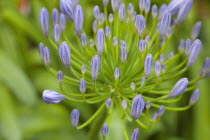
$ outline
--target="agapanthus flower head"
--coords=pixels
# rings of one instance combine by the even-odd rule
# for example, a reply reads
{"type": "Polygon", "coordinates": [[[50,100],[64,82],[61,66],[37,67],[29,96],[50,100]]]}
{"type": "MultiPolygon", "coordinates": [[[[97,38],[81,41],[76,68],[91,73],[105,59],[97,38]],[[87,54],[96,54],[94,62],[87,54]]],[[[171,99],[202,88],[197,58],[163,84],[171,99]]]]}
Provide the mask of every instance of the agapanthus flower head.
{"type": "Polygon", "coordinates": [[[57,76],[58,83],[60,88],[60,93],[52,90],[45,90],[43,93],[43,100],[47,103],[55,104],[65,99],[79,103],[96,104],[100,106],[95,113],[85,122],[79,125],[79,109],[74,109],[71,113],[71,120],[74,127],[81,129],[85,127],[98,117],[100,118],[103,109],[106,113],[103,121],[104,125],[99,124],[104,138],[107,134],[110,123],[110,117],[113,112],[117,112],[121,120],[124,134],[127,139],[130,135],[132,140],[137,140],[139,136],[139,129],[143,128],[147,129],[151,127],[153,123],[159,122],[165,111],[172,110],[186,110],[198,100],[200,92],[197,88],[191,96],[189,104],[183,107],[173,107],[168,104],[180,101],[190,91],[195,89],[197,84],[203,79],[210,76],[210,58],[206,58],[196,78],[188,78],[185,72],[192,67],[196,60],[202,47],[202,41],[197,38],[201,28],[201,22],[197,22],[193,27],[191,35],[187,38],[181,38],[174,37],[175,27],[183,21],[187,16],[192,6],[193,0],[172,0],[169,4],[164,3],[159,7],[150,0],[138,0],[138,6],[135,2],[126,4],[121,0],[101,0],[104,7],[93,6],[92,12],[92,17],[85,10],[84,5],[79,5],[78,0],[60,0],[60,9],[53,9],[52,17],[53,21],[51,26],[49,21],[50,17],[46,8],[42,8],[40,12],[40,22],[42,31],[47,38],[43,41],[47,44],[39,43],[39,50],[40,56],[47,68],[53,75],[57,76]],[[135,129],[129,135],[125,126],[127,120],[132,123],[137,123],[140,127],[135,129]],[[67,31],[67,27],[72,28],[75,33],[67,31]],[[91,27],[86,28],[87,23],[92,23],[91,27]],[[170,48],[172,46],[177,46],[172,52],[170,48]],[[71,90],[72,86],[78,90],[71,90]],[[171,42],[172,38],[176,40],[171,42]],[[52,36],[48,34],[52,32],[52,36]]]}

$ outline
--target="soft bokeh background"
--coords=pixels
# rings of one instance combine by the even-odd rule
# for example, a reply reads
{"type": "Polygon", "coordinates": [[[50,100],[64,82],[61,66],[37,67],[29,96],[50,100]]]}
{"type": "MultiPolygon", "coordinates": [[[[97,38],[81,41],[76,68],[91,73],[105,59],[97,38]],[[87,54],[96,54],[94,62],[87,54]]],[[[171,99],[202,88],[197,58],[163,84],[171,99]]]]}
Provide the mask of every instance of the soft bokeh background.
{"type": "MultiPolygon", "coordinates": [[[[50,10],[54,7],[59,8],[58,4],[60,0],[0,0],[0,140],[55,140],[59,139],[66,140],[80,140],[91,139],[91,126],[78,131],[72,128],[70,121],[70,110],[76,107],[80,109],[82,120],[87,120],[90,115],[95,111],[95,107],[84,104],[77,104],[65,101],[57,105],[49,105],[44,103],[41,97],[41,93],[45,89],[59,90],[56,78],[50,75],[44,67],[38,54],[38,43],[45,39],[40,29],[38,16],[40,8],[44,6],[50,10]]],[[[201,96],[196,105],[189,110],[184,112],[172,112],[168,111],[164,116],[161,122],[157,124],[150,130],[140,130],[140,140],[208,140],[210,136],[210,79],[206,79],[200,84],[201,96]]],[[[196,76],[197,72],[206,56],[210,56],[210,0],[195,0],[194,6],[187,19],[181,25],[178,32],[175,37],[171,47],[177,47],[180,38],[186,39],[190,34],[193,24],[198,20],[202,20],[203,24],[199,38],[203,41],[203,49],[197,61],[187,74],[190,77],[196,76]]],[[[109,133],[108,140],[121,140],[124,134],[119,130],[118,117],[113,117],[112,129],[109,133]]],[[[80,4],[84,7],[86,14],[92,14],[92,8],[96,3],[102,7],[101,0],[80,0],[80,4]]],[[[160,4],[164,2],[169,2],[169,0],[152,0],[151,2],[160,4]]],[[[131,1],[137,4],[137,0],[125,0],[127,2],[131,1]]],[[[84,27],[91,27],[88,22],[84,27]]],[[[100,139],[96,135],[95,140],[100,139]]]]}

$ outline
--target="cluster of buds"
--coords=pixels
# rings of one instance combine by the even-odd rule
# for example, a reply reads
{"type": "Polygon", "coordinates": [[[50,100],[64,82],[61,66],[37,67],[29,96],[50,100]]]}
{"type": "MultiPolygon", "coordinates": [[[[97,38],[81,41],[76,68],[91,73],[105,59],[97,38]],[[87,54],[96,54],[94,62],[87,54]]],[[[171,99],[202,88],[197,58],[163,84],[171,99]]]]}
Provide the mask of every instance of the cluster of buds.
{"type": "MultiPolygon", "coordinates": [[[[97,5],[93,7],[93,14],[94,18],[91,30],[91,34],[86,34],[88,31],[84,27],[85,17],[83,9],[77,0],[60,0],[60,12],[55,7],[52,11],[52,26],[50,25],[49,14],[47,8],[42,8],[40,12],[40,22],[43,33],[49,39],[45,41],[49,48],[42,43],[39,44],[39,49],[40,55],[48,70],[57,77],[61,92],[50,90],[43,90],[43,100],[47,103],[56,104],[65,99],[74,102],[84,102],[88,104],[102,103],[98,109],[87,121],[82,124],[79,123],[79,109],[73,109],[71,113],[72,125],[78,129],[84,128],[94,120],[103,110],[107,109],[107,115],[101,130],[104,139],[108,133],[112,112],[115,111],[119,114],[122,124],[124,135],[126,139],[137,140],[139,136],[139,128],[135,128],[130,136],[127,131],[125,122],[135,122],[141,127],[146,129],[150,128],[152,124],[158,122],[166,110],[180,111],[188,109],[198,100],[200,93],[199,89],[196,89],[198,81],[210,76],[210,59],[206,58],[202,67],[197,77],[190,79],[182,77],[195,61],[201,49],[202,45],[201,41],[197,38],[199,34],[201,26],[200,21],[195,24],[192,30],[191,37],[185,40],[181,40],[177,52],[172,52],[166,56],[166,51],[172,38],[176,25],[181,23],[188,14],[193,4],[193,0],[173,0],[168,4],[163,4],[159,7],[151,4],[150,0],[139,0],[139,9],[135,9],[132,3],[126,4],[121,0],[111,0],[112,13],[108,13],[107,7],[109,4],[109,0],[103,0],[103,10],[97,5]],[[192,95],[188,102],[190,103],[183,107],[171,107],[170,103],[178,102],[183,96],[192,91],[192,95]],[[78,89],[78,93],[69,93],[64,84],[74,86],[78,89]],[[71,26],[66,26],[71,23],[74,27],[75,35],[71,30],[71,26]],[[173,86],[165,83],[172,81],[176,80],[173,86]],[[60,60],[56,59],[56,52],[60,60]],[[61,64],[55,65],[57,61],[61,64]],[[53,32],[49,32],[52,27],[53,32]],[[54,55],[49,55],[51,51],[54,55]],[[56,60],[52,64],[52,60],[56,60]]],[[[90,19],[89,16],[86,20],[90,19]]]]}

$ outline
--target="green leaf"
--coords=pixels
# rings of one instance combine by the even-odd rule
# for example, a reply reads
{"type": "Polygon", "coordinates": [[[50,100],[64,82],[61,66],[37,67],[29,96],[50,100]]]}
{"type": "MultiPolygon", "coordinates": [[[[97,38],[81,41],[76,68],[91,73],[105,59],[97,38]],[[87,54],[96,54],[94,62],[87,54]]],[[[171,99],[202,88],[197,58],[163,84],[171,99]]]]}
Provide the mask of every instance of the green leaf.
{"type": "Polygon", "coordinates": [[[36,94],[36,92],[30,80],[24,72],[16,65],[10,60],[8,56],[6,56],[1,50],[0,53],[0,67],[1,65],[0,74],[0,80],[4,82],[13,92],[15,95],[20,101],[29,105],[34,105],[37,99],[36,94]]]}

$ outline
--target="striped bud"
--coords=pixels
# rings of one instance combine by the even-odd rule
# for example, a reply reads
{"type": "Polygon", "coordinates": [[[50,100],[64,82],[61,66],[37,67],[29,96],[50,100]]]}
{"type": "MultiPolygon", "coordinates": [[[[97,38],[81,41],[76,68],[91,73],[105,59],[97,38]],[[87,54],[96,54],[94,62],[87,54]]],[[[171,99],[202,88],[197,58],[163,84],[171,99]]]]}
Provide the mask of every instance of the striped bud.
{"type": "Polygon", "coordinates": [[[131,15],[132,15],[132,14],[134,10],[134,5],[131,3],[129,3],[128,8],[128,14],[131,15]]]}
{"type": "Polygon", "coordinates": [[[81,80],[79,82],[79,88],[81,93],[84,94],[86,90],[86,83],[84,79],[85,78],[81,78],[81,80]]]}
{"type": "Polygon", "coordinates": [[[144,0],[139,0],[139,8],[142,13],[145,9],[145,5],[146,1],[144,0]]]}
{"type": "Polygon", "coordinates": [[[84,75],[86,71],[86,66],[84,65],[82,65],[81,70],[82,75],[84,75]]]}
{"type": "Polygon", "coordinates": [[[100,18],[100,9],[98,5],[97,5],[95,6],[94,6],[93,10],[93,14],[96,20],[99,20],[100,18]]]}
{"type": "Polygon", "coordinates": [[[198,39],[196,39],[193,43],[191,47],[189,55],[188,60],[187,66],[190,67],[195,61],[196,60],[199,53],[202,47],[202,44],[200,40],[198,39]]]}
{"type": "Polygon", "coordinates": [[[82,7],[79,5],[77,5],[74,12],[74,29],[78,36],[80,36],[82,32],[83,28],[84,20],[84,15],[82,7]]]}
{"type": "Polygon", "coordinates": [[[53,8],[52,13],[52,19],[53,25],[58,24],[59,20],[59,13],[57,8],[53,8]]]}
{"type": "Polygon", "coordinates": [[[59,24],[55,24],[54,27],[54,32],[53,30],[54,38],[55,42],[58,44],[60,40],[61,29],[59,24]]]}
{"type": "Polygon", "coordinates": [[[62,12],[60,15],[60,26],[62,31],[64,31],[66,27],[66,17],[62,12]]]}
{"type": "Polygon", "coordinates": [[[105,31],[105,36],[108,38],[112,37],[111,36],[111,30],[109,26],[106,26],[105,31]]]}
{"type": "Polygon", "coordinates": [[[113,12],[117,11],[119,6],[119,0],[111,0],[111,3],[113,12]]]}
{"type": "Polygon", "coordinates": [[[95,19],[92,24],[92,28],[94,33],[96,33],[97,29],[97,21],[95,19]]]}
{"type": "Polygon", "coordinates": [[[165,15],[164,13],[161,19],[159,30],[159,33],[161,37],[164,37],[167,33],[168,29],[170,26],[171,20],[171,16],[170,12],[167,12],[166,10],[165,15]]]}
{"type": "Polygon", "coordinates": [[[65,99],[65,97],[63,95],[56,91],[50,90],[44,90],[42,94],[42,97],[45,103],[52,104],[56,104],[65,99]]]}
{"type": "Polygon", "coordinates": [[[181,39],[179,43],[179,47],[178,45],[179,51],[180,51],[184,50],[185,44],[185,40],[181,39]]]}
{"type": "Polygon", "coordinates": [[[119,15],[120,21],[123,21],[125,17],[125,4],[123,2],[121,5],[120,3],[119,10],[119,15]]]}
{"type": "Polygon", "coordinates": [[[128,100],[124,99],[122,101],[122,108],[125,110],[127,107],[127,101],[128,100]]]}
{"type": "Polygon", "coordinates": [[[142,39],[140,41],[139,39],[138,46],[139,52],[142,53],[146,48],[146,41],[142,39]]]}
{"type": "Polygon", "coordinates": [[[131,140],[138,140],[139,136],[139,129],[137,128],[132,131],[131,140]]]}
{"type": "Polygon", "coordinates": [[[162,105],[161,105],[158,110],[158,116],[162,116],[163,115],[165,111],[165,107],[162,105]]]}
{"type": "Polygon", "coordinates": [[[203,22],[199,21],[197,22],[196,22],[192,29],[191,38],[193,40],[195,40],[198,36],[199,35],[202,24],[202,23],[203,22]]]}
{"type": "Polygon", "coordinates": [[[191,49],[192,43],[190,39],[187,39],[185,43],[185,51],[186,55],[189,55],[191,49]]]}
{"type": "Polygon", "coordinates": [[[95,81],[96,81],[100,67],[100,57],[97,55],[93,56],[93,57],[91,61],[91,68],[92,80],[95,81]]]}
{"type": "Polygon", "coordinates": [[[182,5],[179,11],[177,16],[176,23],[180,23],[181,21],[185,19],[185,18],[188,14],[192,6],[193,2],[193,0],[185,0],[182,5]]]}
{"type": "Polygon", "coordinates": [[[85,33],[82,33],[81,36],[80,40],[83,48],[85,48],[87,45],[87,37],[85,33]]]}
{"type": "Polygon", "coordinates": [[[58,51],[59,55],[60,58],[63,64],[68,68],[70,68],[70,56],[71,58],[70,53],[70,48],[66,42],[64,41],[60,46],[58,51]]]}
{"type": "Polygon", "coordinates": [[[112,101],[112,99],[111,98],[107,98],[106,101],[106,105],[107,109],[109,109],[111,105],[112,101]]]}
{"type": "Polygon", "coordinates": [[[111,23],[114,21],[114,17],[112,13],[110,13],[108,19],[110,24],[111,23]]]}
{"type": "Polygon", "coordinates": [[[127,44],[125,41],[126,40],[120,40],[120,46],[121,48],[124,47],[126,48],[127,44]]]}
{"type": "Polygon", "coordinates": [[[167,3],[166,5],[165,3],[161,5],[159,9],[159,14],[158,18],[160,19],[163,15],[167,9],[167,3]]]}
{"type": "Polygon", "coordinates": [[[153,58],[151,54],[148,54],[145,59],[144,64],[144,72],[145,78],[148,78],[150,75],[152,68],[152,66],[153,58]]]}
{"type": "Polygon", "coordinates": [[[105,137],[107,134],[109,130],[108,125],[105,123],[104,123],[101,129],[102,136],[105,137]]]}
{"type": "Polygon", "coordinates": [[[160,54],[160,58],[159,59],[161,64],[163,64],[165,59],[165,58],[164,54],[160,54]]]}
{"type": "Polygon", "coordinates": [[[44,7],[43,7],[40,12],[39,18],[40,20],[40,24],[43,32],[46,37],[50,36],[49,35],[49,15],[48,10],[44,7]]]}
{"type": "Polygon", "coordinates": [[[78,126],[79,116],[79,110],[77,109],[73,109],[71,113],[71,120],[73,127],[77,127],[78,126]]]}
{"type": "Polygon", "coordinates": [[[153,18],[157,18],[158,13],[158,9],[157,5],[154,4],[152,7],[152,16],[153,18]]]}
{"type": "Polygon", "coordinates": [[[115,68],[114,75],[115,80],[119,79],[120,74],[120,70],[117,66],[117,68],[115,68]]]}
{"type": "Polygon", "coordinates": [[[150,0],[145,0],[145,12],[147,15],[150,9],[151,4],[150,0]]]}
{"type": "Polygon", "coordinates": [[[139,36],[141,36],[146,26],[146,21],[143,15],[137,15],[135,19],[135,25],[138,31],[139,36]]]}
{"type": "Polygon", "coordinates": [[[43,43],[39,43],[39,54],[42,60],[43,60],[44,56],[44,49],[45,47],[43,43]]]}
{"type": "Polygon", "coordinates": [[[143,111],[145,105],[144,101],[144,97],[143,99],[142,95],[138,94],[140,95],[137,95],[133,98],[131,111],[131,115],[134,120],[138,119],[143,111]]]}
{"type": "Polygon", "coordinates": [[[64,78],[64,75],[62,71],[60,69],[57,74],[57,79],[59,83],[60,84],[61,84],[64,78]]]}
{"type": "Polygon", "coordinates": [[[207,77],[209,72],[210,72],[210,58],[208,57],[206,58],[205,59],[205,60],[200,71],[199,75],[203,77],[207,77]]]}
{"type": "Polygon", "coordinates": [[[195,89],[190,98],[189,105],[192,105],[196,103],[200,96],[200,90],[199,89],[195,89]]]}
{"type": "Polygon", "coordinates": [[[101,27],[100,29],[98,29],[96,37],[96,42],[97,50],[99,55],[102,55],[104,48],[104,31],[101,27]]]}
{"type": "Polygon", "coordinates": [[[43,60],[46,66],[49,66],[50,64],[50,52],[48,47],[44,47],[43,52],[43,60]]]}
{"type": "Polygon", "coordinates": [[[169,95],[169,97],[175,97],[179,95],[184,92],[188,85],[188,79],[186,78],[181,78],[174,86],[170,92],[169,95]]]}
{"type": "Polygon", "coordinates": [[[127,47],[121,47],[120,54],[121,61],[124,63],[126,62],[128,54],[126,48],[127,47]]]}
{"type": "Polygon", "coordinates": [[[64,15],[68,17],[71,21],[74,21],[74,16],[75,6],[72,0],[60,0],[60,9],[64,15]]]}
{"type": "Polygon", "coordinates": [[[156,61],[155,64],[155,71],[156,77],[159,77],[161,72],[161,66],[160,61],[156,61]]]}
{"type": "Polygon", "coordinates": [[[156,112],[154,112],[151,117],[152,120],[156,121],[158,117],[158,113],[156,112]]]}

